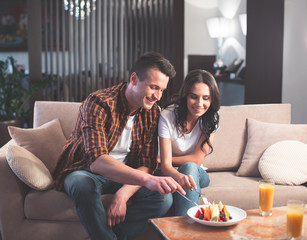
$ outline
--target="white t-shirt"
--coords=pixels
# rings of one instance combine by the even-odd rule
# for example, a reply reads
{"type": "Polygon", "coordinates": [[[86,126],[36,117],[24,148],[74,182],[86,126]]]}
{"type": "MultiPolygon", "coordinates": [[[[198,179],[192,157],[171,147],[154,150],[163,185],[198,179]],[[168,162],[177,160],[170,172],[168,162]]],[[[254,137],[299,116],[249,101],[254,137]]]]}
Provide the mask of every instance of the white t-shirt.
{"type": "Polygon", "coordinates": [[[111,156],[120,161],[124,163],[126,163],[125,159],[128,154],[130,151],[130,149],[132,141],[132,131],[135,115],[131,116],[129,116],[129,118],[120,138],[114,148],[109,154],[111,156]]]}
{"type": "Polygon", "coordinates": [[[179,156],[191,154],[195,151],[196,146],[202,133],[199,124],[199,119],[197,122],[191,132],[187,134],[183,134],[178,133],[175,122],[174,105],[171,105],[162,111],[160,117],[158,127],[158,133],[159,137],[171,139],[172,148],[172,152],[173,156],[179,156]]]}

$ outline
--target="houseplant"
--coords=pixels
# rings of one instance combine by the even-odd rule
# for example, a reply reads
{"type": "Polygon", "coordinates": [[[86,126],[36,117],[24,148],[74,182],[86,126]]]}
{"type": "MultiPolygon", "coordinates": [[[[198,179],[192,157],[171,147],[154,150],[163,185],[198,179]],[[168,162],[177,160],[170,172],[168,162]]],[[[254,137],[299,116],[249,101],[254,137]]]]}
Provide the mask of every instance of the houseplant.
{"type": "Polygon", "coordinates": [[[24,123],[29,117],[30,109],[28,105],[30,96],[35,92],[44,87],[52,81],[49,79],[44,79],[38,82],[33,84],[28,82],[24,70],[17,70],[16,60],[12,57],[8,57],[5,61],[0,61],[0,137],[0,147],[10,139],[9,135],[7,131],[7,126],[11,125],[16,126],[23,127],[24,123]]]}

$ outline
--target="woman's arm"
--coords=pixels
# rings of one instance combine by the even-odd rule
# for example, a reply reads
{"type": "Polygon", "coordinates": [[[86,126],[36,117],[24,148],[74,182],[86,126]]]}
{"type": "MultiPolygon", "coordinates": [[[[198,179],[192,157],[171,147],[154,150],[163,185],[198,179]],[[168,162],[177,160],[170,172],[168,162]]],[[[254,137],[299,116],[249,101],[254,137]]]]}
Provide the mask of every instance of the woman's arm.
{"type": "MultiPolygon", "coordinates": [[[[209,147],[207,143],[203,147],[203,152],[200,148],[201,144],[204,138],[202,134],[198,142],[194,153],[189,155],[174,157],[172,155],[172,150],[171,139],[159,137],[160,147],[160,161],[162,173],[166,176],[170,176],[174,179],[185,189],[192,189],[192,187],[197,188],[197,187],[193,178],[191,175],[185,175],[177,171],[173,166],[179,166],[187,162],[193,162],[199,165],[202,164],[206,156],[209,151],[209,147]]],[[[212,143],[214,136],[214,132],[210,136],[210,140],[212,143]]]]}
{"type": "Polygon", "coordinates": [[[171,140],[172,139],[159,137],[160,151],[160,161],[162,173],[166,176],[170,176],[176,180],[177,182],[180,177],[180,173],[177,170],[173,168],[172,159],[172,151],[171,140]]]}
{"type": "Polygon", "coordinates": [[[166,176],[171,176],[174,180],[178,182],[182,188],[187,189],[192,189],[192,187],[197,188],[197,186],[192,176],[190,175],[185,175],[179,172],[173,167],[172,162],[172,152],[171,139],[159,137],[160,145],[160,153],[161,167],[162,173],[166,176]]]}
{"type": "MultiPolygon", "coordinates": [[[[204,136],[202,133],[201,137],[200,137],[195,150],[193,154],[192,154],[181,156],[172,157],[172,162],[173,166],[180,166],[185,163],[189,162],[193,162],[199,165],[199,166],[202,164],[210,149],[208,144],[204,144],[203,149],[200,148],[201,144],[204,140],[204,136]]],[[[210,137],[210,141],[212,144],[214,137],[215,133],[211,133],[210,137]]]]}

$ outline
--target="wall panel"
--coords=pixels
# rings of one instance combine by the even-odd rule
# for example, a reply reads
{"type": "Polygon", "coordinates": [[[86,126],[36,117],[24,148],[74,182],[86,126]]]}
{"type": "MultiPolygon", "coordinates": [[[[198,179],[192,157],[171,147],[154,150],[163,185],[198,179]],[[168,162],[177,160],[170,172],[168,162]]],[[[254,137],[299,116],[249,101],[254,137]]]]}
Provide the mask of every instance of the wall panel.
{"type": "MultiPolygon", "coordinates": [[[[174,43],[179,44],[174,39],[174,17],[173,12],[174,0],[46,0],[41,0],[43,10],[42,39],[44,66],[43,75],[55,77],[58,82],[45,89],[43,97],[47,100],[70,101],[82,101],[90,92],[111,86],[120,82],[128,80],[131,67],[138,57],[146,51],[159,51],[174,64],[174,43]]],[[[171,95],[171,90],[167,89],[166,95],[171,95]]],[[[183,0],[178,2],[183,6],[183,0]]]]}

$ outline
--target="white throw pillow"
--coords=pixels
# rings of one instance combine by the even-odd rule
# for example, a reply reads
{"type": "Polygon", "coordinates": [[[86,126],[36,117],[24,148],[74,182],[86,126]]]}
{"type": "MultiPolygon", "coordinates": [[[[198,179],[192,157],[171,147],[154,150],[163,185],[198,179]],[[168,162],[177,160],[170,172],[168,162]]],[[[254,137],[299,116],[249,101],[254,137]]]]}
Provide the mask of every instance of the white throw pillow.
{"type": "Polygon", "coordinates": [[[53,185],[53,179],[49,171],[42,161],[33,154],[24,148],[19,146],[14,145],[10,145],[7,150],[6,155],[7,160],[10,167],[17,177],[26,184],[30,187],[37,190],[45,190],[51,188],[53,185]]]}
{"type": "Polygon", "coordinates": [[[307,145],[299,141],[291,140],[286,140],[284,141],[280,141],[268,147],[260,158],[258,168],[261,175],[265,180],[273,180],[276,184],[291,185],[300,185],[307,182],[307,145]]]}

